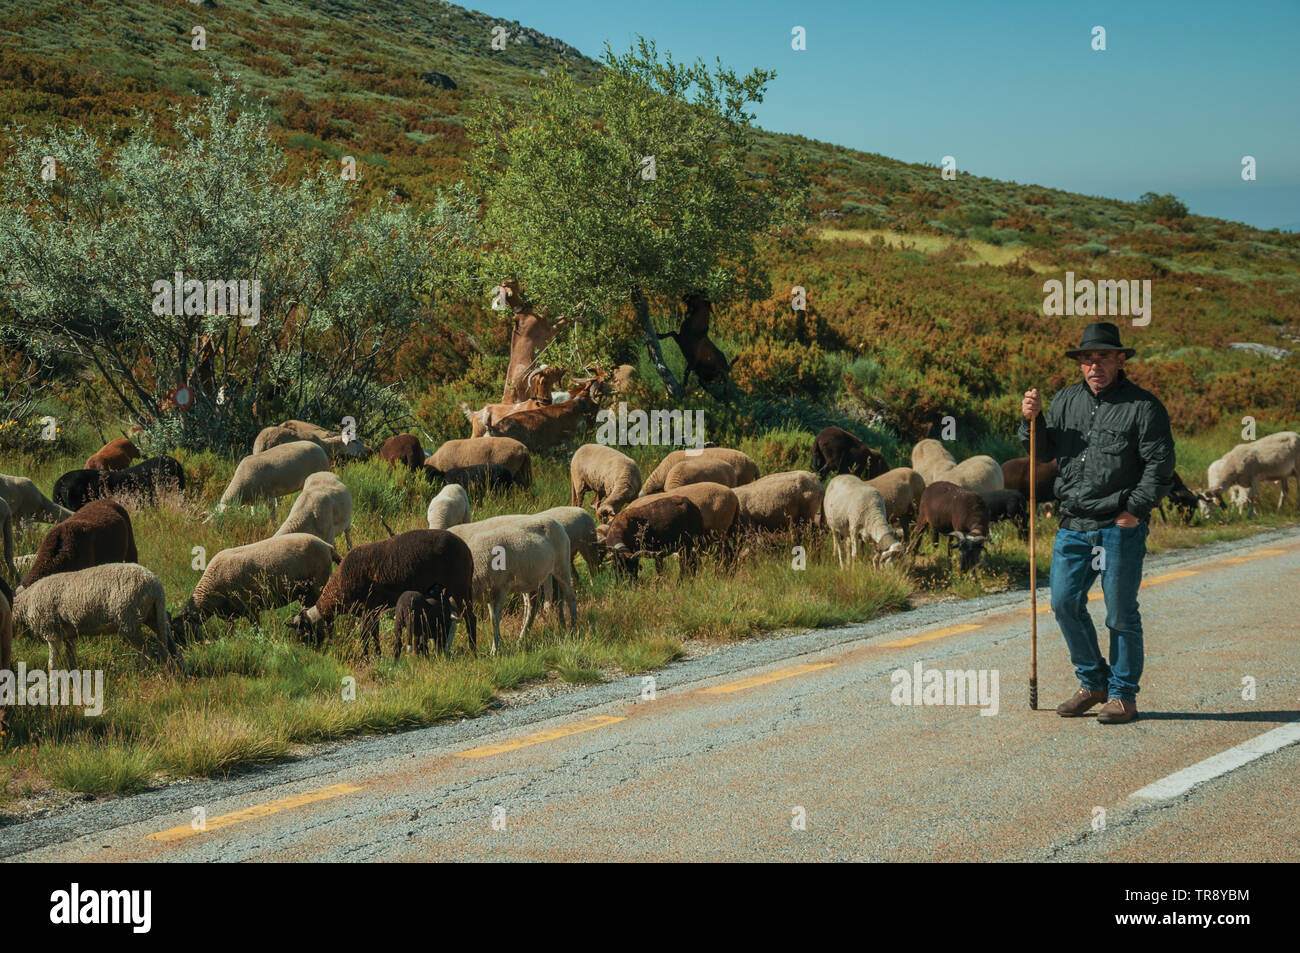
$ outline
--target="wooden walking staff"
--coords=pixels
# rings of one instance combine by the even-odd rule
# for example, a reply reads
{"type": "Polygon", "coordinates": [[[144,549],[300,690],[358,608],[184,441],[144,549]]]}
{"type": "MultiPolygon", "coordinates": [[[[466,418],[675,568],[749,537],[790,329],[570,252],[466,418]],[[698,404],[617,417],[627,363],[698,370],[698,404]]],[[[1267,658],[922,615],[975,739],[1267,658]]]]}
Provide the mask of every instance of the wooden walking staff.
{"type": "Polygon", "coordinates": [[[1029,552],[1030,564],[1029,575],[1031,598],[1031,653],[1029,683],[1029,702],[1031,710],[1037,710],[1037,621],[1036,598],[1036,429],[1037,417],[1031,418],[1029,457],[1029,552]]]}

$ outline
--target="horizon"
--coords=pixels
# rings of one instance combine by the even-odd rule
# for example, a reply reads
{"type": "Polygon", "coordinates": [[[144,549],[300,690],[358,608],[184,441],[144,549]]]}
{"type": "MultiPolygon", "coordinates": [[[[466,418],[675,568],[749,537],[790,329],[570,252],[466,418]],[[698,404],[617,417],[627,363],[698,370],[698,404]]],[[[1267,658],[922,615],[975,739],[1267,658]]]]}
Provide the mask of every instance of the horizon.
{"type": "Polygon", "coordinates": [[[520,23],[561,40],[599,61],[606,42],[620,54],[641,34],[680,60],[720,61],[743,74],[759,67],[777,72],[754,121],[767,131],[797,135],[906,162],[935,165],[952,154],[960,172],[1022,185],[1031,185],[1132,202],[1147,192],[1176,194],[1194,214],[1242,222],[1263,229],[1300,230],[1300,123],[1296,122],[1294,49],[1300,45],[1300,6],[1271,1],[1245,9],[1207,2],[1180,4],[1161,2],[1133,10],[1121,3],[1061,4],[1045,9],[1017,0],[974,11],[946,1],[928,6],[923,21],[915,9],[869,8],[840,0],[799,7],[767,1],[714,0],[707,4],[665,0],[653,6],[587,1],[496,0],[483,14],[520,23]],[[806,28],[806,50],[791,49],[793,26],[806,28]],[[1092,28],[1105,27],[1106,51],[1093,51],[1092,28]],[[1242,159],[1254,156],[1257,180],[1242,180],[1242,159]],[[1224,63],[1219,72],[1188,70],[1187,63],[1224,63]],[[1103,123],[1108,135],[1095,137],[1090,131],[1103,123]]]}

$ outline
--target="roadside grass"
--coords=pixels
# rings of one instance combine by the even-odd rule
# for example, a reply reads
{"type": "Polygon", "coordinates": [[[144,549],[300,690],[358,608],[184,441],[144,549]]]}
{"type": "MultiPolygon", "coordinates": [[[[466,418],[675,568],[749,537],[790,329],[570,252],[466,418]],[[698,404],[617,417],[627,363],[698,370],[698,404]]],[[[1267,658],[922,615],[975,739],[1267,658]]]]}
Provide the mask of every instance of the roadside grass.
{"type": "MultiPolygon", "coordinates": [[[[651,671],[682,655],[687,640],[736,641],[767,632],[853,623],[905,609],[916,595],[964,599],[1025,585],[1029,552],[1012,527],[1002,524],[976,573],[962,574],[949,562],[942,542],[896,564],[875,568],[869,558],[841,571],[824,532],[744,537],[737,543],[738,558],[728,566],[717,553],[705,554],[699,573],[682,578],[676,557],[667,558],[661,576],[647,559],[636,582],[615,579],[608,565],[596,573],[577,559],[578,622],[572,634],[560,628],[554,606],[539,610],[529,636],[519,640],[523,601],[514,599],[503,617],[501,653],[491,656],[491,625],[484,607],[478,609],[480,655],[472,656],[462,633],[448,658],[391,656],[391,618],[381,625],[381,657],[363,657],[352,620],[340,619],[319,652],[299,643],[286,624],[299,605],[263,611],[255,620],[211,620],[187,648],[188,679],[137,666],[135,655],[118,639],[85,639],[78,646],[78,666],[105,672],[103,713],[96,716],[74,707],[14,707],[0,754],[0,805],[54,789],[99,795],[128,793],[183,778],[220,776],[301,755],[307,745],[369,733],[388,732],[483,714],[500,693],[547,679],[577,685],[651,671]]],[[[172,614],[180,610],[201,573],[194,550],[201,546],[208,560],[223,548],[266,538],[277,527],[267,507],[232,509],[207,520],[234,468],[234,462],[209,454],[177,454],[187,469],[187,490],[158,508],[129,505],[141,560],[163,580],[172,614]]],[[[376,460],[345,465],[339,473],[354,495],[354,543],[386,538],[385,522],[396,532],[426,526],[424,514],[432,490],[422,474],[396,470],[376,460]]],[[[1276,514],[1277,489],[1270,485],[1254,521],[1229,512],[1189,527],[1155,522],[1149,545],[1153,552],[1243,536],[1295,522],[1293,511],[1276,514]]],[[[566,460],[541,456],[534,461],[535,487],[489,495],[475,504],[474,519],[510,512],[533,512],[570,502],[566,460]]],[[[45,490],[89,450],[53,460],[5,461],[2,470],[28,474],[45,490]]],[[[47,647],[24,634],[15,640],[15,660],[33,669],[46,667],[47,647]]],[[[1040,521],[1037,572],[1046,581],[1055,520],[1040,521]]],[[[18,552],[33,552],[46,528],[39,524],[18,534],[18,552]]],[[[632,448],[646,474],[661,456],[657,448],[632,448]]],[[[281,520],[293,502],[291,496],[278,502],[281,520]]],[[[774,443],[765,452],[785,453],[774,443]]]]}

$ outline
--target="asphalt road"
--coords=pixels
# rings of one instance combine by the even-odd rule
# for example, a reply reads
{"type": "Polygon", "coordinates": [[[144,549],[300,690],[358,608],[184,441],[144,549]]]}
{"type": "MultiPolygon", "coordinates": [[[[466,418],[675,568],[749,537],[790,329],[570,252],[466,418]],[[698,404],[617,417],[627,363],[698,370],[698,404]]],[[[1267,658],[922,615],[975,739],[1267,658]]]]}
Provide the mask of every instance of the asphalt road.
{"type": "MultiPolygon", "coordinates": [[[[1300,861],[1300,813],[1295,811],[1295,784],[1300,775],[1300,627],[1294,595],[1300,584],[1300,529],[1149,559],[1142,593],[1147,659],[1137,723],[1105,727],[1090,717],[1063,720],[1051,710],[1076,687],[1051,612],[1039,611],[1040,709],[1027,710],[1028,596],[1024,593],[933,606],[863,625],[762,640],[670,667],[656,676],[654,699],[642,697],[643,679],[627,679],[485,718],[342,745],[326,755],[222,781],[189,783],[128,798],[106,800],[0,830],[0,857],[24,861],[711,860],[1300,861]],[[895,705],[895,671],[934,669],[997,674],[997,706],[895,705]],[[1198,764],[1244,744],[1271,752],[1198,764]],[[1247,675],[1255,681],[1255,699],[1242,698],[1247,675]],[[195,829],[195,808],[202,808],[206,829],[195,829]]],[[[1103,609],[1097,587],[1090,607],[1103,634],[1103,609]]]]}

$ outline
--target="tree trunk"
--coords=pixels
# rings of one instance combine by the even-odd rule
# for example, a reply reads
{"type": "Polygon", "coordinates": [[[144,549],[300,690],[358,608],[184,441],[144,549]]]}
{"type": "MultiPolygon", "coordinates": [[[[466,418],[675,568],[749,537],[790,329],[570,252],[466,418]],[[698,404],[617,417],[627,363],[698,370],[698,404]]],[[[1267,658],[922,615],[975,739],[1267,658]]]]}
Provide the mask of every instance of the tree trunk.
{"type": "Polygon", "coordinates": [[[683,396],[684,391],[671,369],[667,365],[660,346],[657,334],[649,315],[648,301],[643,291],[638,285],[632,288],[631,295],[636,314],[646,335],[646,346],[652,362],[666,385],[669,395],[676,399],[683,396]]]}

